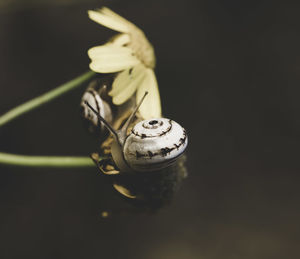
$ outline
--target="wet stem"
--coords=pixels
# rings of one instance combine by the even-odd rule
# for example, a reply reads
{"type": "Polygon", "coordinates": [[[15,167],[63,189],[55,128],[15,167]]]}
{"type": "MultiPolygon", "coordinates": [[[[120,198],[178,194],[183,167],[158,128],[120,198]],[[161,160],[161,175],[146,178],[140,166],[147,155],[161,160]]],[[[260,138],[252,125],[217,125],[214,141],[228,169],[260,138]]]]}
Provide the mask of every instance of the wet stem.
{"type": "MultiPolygon", "coordinates": [[[[93,161],[88,157],[74,157],[70,156],[66,157],[62,156],[32,156],[12,154],[0,152],[0,165],[3,164],[15,166],[35,167],[58,168],[67,168],[90,167],[94,166],[93,161]]],[[[16,119],[25,114],[40,107],[45,104],[50,102],[89,81],[96,73],[89,71],[66,83],[61,85],[54,89],[42,95],[32,99],[12,109],[6,113],[0,116],[0,128],[15,119],[16,119]]]]}

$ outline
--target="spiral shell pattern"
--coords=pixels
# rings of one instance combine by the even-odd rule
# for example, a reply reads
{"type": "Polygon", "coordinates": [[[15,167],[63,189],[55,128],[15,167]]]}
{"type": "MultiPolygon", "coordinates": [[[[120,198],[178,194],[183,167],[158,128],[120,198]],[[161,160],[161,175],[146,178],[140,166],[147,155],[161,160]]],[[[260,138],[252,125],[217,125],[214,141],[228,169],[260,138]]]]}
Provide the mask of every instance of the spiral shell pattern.
{"type": "Polygon", "coordinates": [[[110,107],[108,103],[102,99],[100,95],[99,90],[96,89],[96,84],[93,84],[86,90],[82,97],[80,105],[81,107],[81,112],[83,119],[89,123],[89,130],[93,132],[95,131],[104,130],[104,126],[102,122],[100,122],[98,118],[85,103],[86,100],[99,114],[101,116],[107,121],[111,124],[112,118],[112,112],[110,107]]]}
{"type": "Polygon", "coordinates": [[[130,167],[137,171],[154,171],[166,167],[175,162],[178,157],[185,151],[188,141],[186,131],[179,124],[172,120],[165,118],[159,118],[155,119],[145,120],[136,124],[132,130],[131,134],[128,135],[123,147],[124,157],[130,167]]]}

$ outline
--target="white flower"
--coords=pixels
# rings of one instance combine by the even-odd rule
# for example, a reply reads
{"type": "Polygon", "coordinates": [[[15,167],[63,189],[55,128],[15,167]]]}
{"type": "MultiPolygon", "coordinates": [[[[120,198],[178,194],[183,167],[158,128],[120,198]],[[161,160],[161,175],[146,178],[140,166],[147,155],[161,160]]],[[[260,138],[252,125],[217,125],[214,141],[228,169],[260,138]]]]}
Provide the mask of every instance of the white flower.
{"type": "Polygon", "coordinates": [[[89,18],[98,23],[113,30],[120,32],[107,43],[103,45],[94,47],[88,50],[88,54],[91,60],[90,69],[99,73],[118,73],[112,85],[112,89],[109,93],[115,105],[121,105],[135,94],[137,104],[147,90],[148,94],[139,110],[141,115],[145,119],[161,117],[161,107],[159,91],[154,71],[155,63],[155,56],[153,47],[146,37],[142,30],[141,30],[132,23],[104,6],[103,8],[93,11],[88,11],[89,18]]]}

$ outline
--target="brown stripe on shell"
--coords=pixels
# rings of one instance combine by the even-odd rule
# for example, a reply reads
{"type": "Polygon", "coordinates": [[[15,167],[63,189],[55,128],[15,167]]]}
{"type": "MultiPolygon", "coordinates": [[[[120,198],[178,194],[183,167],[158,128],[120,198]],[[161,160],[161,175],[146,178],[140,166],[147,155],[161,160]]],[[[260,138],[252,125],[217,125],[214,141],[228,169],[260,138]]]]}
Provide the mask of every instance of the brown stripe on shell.
{"type": "MultiPolygon", "coordinates": [[[[97,95],[99,94],[95,91],[91,89],[90,88],[87,92],[93,95],[93,96],[95,100],[97,111],[100,116],[100,108],[98,102],[96,98],[96,94],[97,95]]],[[[97,116],[97,126],[99,127],[101,126],[101,122],[99,118],[97,116]]]]}
{"type": "Polygon", "coordinates": [[[136,158],[138,159],[144,157],[149,157],[150,159],[155,156],[157,156],[159,155],[163,157],[166,156],[174,150],[177,149],[177,151],[180,147],[181,146],[185,144],[187,137],[186,131],[184,129],[183,132],[183,137],[181,138],[180,139],[178,144],[174,144],[174,146],[170,147],[161,148],[159,152],[154,153],[150,151],[147,151],[147,153],[141,153],[136,151],[136,158]]]}
{"type": "Polygon", "coordinates": [[[170,125],[166,130],[159,134],[154,136],[150,136],[145,134],[140,134],[132,129],[131,132],[136,136],[140,137],[142,139],[146,138],[159,137],[164,135],[168,133],[172,128],[172,120],[169,120],[170,125]]]}

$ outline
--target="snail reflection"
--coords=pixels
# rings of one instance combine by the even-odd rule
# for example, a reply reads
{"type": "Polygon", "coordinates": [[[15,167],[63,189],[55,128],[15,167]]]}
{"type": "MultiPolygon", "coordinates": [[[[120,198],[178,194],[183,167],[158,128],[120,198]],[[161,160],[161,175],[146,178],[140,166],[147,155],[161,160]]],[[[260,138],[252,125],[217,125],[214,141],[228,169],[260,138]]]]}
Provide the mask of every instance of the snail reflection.
{"type": "Polygon", "coordinates": [[[102,143],[98,151],[91,155],[100,172],[122,196],[134,204],[143,207],[158,208],[169,202],[178,189],[182,181],[187,175],[184,164],[185,160],[184,152],[187,146],[188,140],[185,129],[176,122],[170,119],[164,118],[155,118],[143,120],[139,112],[139,108],[147,96],[147,91],[137,105],[133,97],[121,106],[114,106],[106,93],[111,89],[111,81],[105,78],[98,82],[92,82],[83,95],[81,105],[83,118],[88,123],[90,132],[91,130],[97,136],[108,136],[102,143]],[[110,135],[106,135],[109,131],[110,135]]]}

